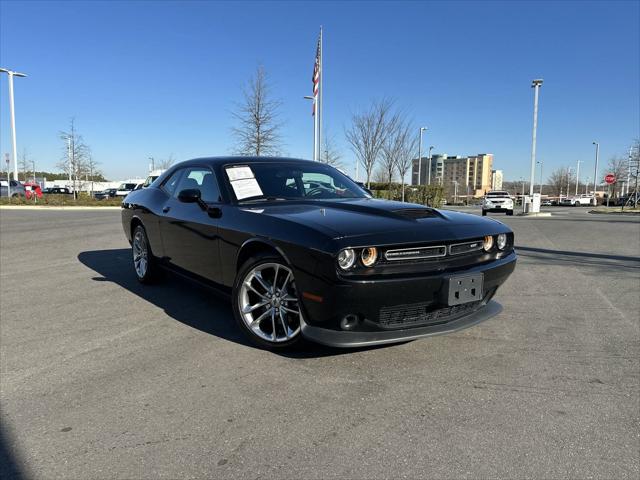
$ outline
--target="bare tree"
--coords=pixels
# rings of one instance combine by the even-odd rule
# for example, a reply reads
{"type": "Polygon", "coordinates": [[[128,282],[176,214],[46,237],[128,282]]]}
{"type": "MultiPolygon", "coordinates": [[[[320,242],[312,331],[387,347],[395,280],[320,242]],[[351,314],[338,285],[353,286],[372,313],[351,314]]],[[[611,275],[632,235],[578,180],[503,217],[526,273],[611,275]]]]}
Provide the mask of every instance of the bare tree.
{"type": "Polygon", "coordinates": [[[32,165],[32,163],[29,159],[27,152],[27,149],[25,148],[22,153],[19,157],[19,168],[22,172],[24,177],[24,181],[26,182],[28,178],[28,174],[29,170],[32,165]]]}
{"type": "Polygon", "coordinates": [[[623,158],[618,156],[614,156],[609,159],[607,167],[607,174],[611,173],[616,177],[616,182],[609,186],[610,197],[614,198],[617,197],[624,181],[626,182],[628,167],[629,163],[627,158],[623,158]]]}
{"type": "Polygon", "coordinates": [[[370,187],[371,176],[374,168],[379,158],[388,133],[389,119],[393,102],[387,99],[373,102],[369,109],[364,112],[352,115],[352,125],[345,133],[347,140],[350,144],[353,151],[356,155],[357,159],[365,169],[367,177],[367,186],[370,187]]]}
{"type": "Polygon", "coordinates": [[[320,160],[325,163],[334,167],[339,168],[342,166],[341,160],[342,156],[341,154],[335,146],[334,137],[330,135],[326,132],[323,138],[320,160]]]}
{"type": "Polygon", "coordinates": [[[165,170],[171,167],[175,162],[175,158],[173,153],[172,153],[166,158],[160,159],[156,161],[154,166],[158,169],[165,170]]]}
{"type": "Polygon", "coordinates": [[[90,150],[88,150],[85,164],[82,166],[84,167],[85,181],[90,182],[91,188],[90,186],[91,196],[95,195],[94,194],[94,180],[96,176],[102,176],[102,172],[97,168],[100,162],[96,161],[92,154],[90,150]]]}
{"type": "Polygon", "coordinates": [[[417,144],[415,136],[411,134],[414,129],[409,121],[405,121],[399,115],[395,115],[389,123],[389,135],[386,140],[383,147],[383,164],[388,173],[389,183],[392,183],[392,173],[391,168],[394,168],[398,173],[402,187],[402,202],[405,198],[405,179],[406,175],[411,168],[417,144]]]}
{"type": "Polygon", "coordinates": [[[553,171],[549,176],[545,185],[546,187],[551,189],[551,194],[555,196],[559,196],[563,193],[568,195],[569,186],[573,180],[573,175],[566,166],[553,171]]]}
{"type": "Polygon", "coordinates": [[[281,131],[282,125],[279,121],[279,112],[281,105],[280,101],[272,98],[268,77],[263,67],[259,65],[254,76],[250,79],[248,85],[243,91],[243,101],[237,105],[237,111],[233,112],[233,116],[237,122],[237,126],[231,129],[232,133],[236,140],[235,154],[261,156],[278,154],[282,148],[281,131]]]}
{"type": "Polygon", "coordinates": [[[81,185],[81,179],[86,167],[87,160],[90,155],[89,147],[85,144],[81,135],[79,135],[75,127],[75,118],[70,119],[70,126],[69,130],[60,132],[60,137],[65,143],[65,155],[60,161],[57,166],[63,171],[68,173],[75,199],[77,197],[78,191],[81,185]]]}

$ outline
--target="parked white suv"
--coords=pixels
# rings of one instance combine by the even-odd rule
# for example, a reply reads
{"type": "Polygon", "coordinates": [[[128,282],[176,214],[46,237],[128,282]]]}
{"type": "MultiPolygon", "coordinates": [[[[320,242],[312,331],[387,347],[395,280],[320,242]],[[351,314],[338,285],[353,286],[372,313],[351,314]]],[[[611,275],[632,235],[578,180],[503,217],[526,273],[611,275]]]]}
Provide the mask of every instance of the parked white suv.
{"type": "Polygon", "coordinates": [[[580,195],[562,199],[561,205],[569,205],[577,207],[580,206],[584,206],[595,205],[596,203],[595,199],[593,195],[585,194],[580,195]]]}
{"type": "Polygon", "coordinates": [[[503,212],[507,215],[513,215],[514,207],[514,203],[512,198],[507,191],[489,191],[484,197],[482,205],[482,216],[486,216],[487,212],[503,212]]]}

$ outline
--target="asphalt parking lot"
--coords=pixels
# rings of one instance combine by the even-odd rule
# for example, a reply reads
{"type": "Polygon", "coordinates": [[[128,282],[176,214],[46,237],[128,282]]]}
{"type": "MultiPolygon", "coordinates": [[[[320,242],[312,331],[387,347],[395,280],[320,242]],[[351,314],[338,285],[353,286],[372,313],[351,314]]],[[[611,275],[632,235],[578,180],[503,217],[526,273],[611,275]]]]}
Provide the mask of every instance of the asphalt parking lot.
{"type": "Polygon", "coordinates": [[[458,333],[391,346],[350,351],[315,347],[303,354],[279,355],[250,347],[233,324],[229,305],[204,290],[176,277],[151,288],[136,283],[117,211],[0,211],[0,344],[1,376],[0,477],[33,478],[479,478],[636,478],[640,477],[640,218],[589,214],[585,209],[557,209],[549,219],[494,216],[515,230],[519,262],[515,273],[495,298],[504,306],[504,313],[480,325],[458,333]]]}

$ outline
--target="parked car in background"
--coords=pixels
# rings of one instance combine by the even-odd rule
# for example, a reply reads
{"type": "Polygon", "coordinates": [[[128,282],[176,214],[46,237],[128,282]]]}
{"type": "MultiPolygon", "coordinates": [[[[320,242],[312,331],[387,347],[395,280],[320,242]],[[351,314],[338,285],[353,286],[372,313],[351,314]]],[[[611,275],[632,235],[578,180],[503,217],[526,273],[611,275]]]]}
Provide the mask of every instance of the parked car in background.
{"type": "Polygon", "coordinates": [[[547,199],[541,201],[541,206],[552,206],[553,204],[553,203],[551,200],[547,199]]]}
{"type": "Polygon", "coordinates": [[[72,193],[70,189],[66,187],[48,187],[50,188],[45,188],[43,191],[44,194],[64,194],[68,195],[72,193]]]}
{"type": "Polygon", "coordinates": [[[19,181],[13,180],[9,180],[9,183],[5,180],[0,180],[0,197],[22,197],[26,196],[26,191],[24,186],[19,181]]]}
{"type": "Polygon", "coordinates": [[[111,189],[106,189],[100,192],[96,192],[94,195],[94,198],[101,200],[109,198],[112,198],[116,196],[117,188],[109,188],[111,189]]]}
{"type": "Polygon", "coordinates": [[[121,184],[118,188],[116,192],[116,196],[124,196],[128,195],[131,191],[134,191],[139,184],[135,183],[128,183],[126,182],[121,184]]]}
{"type": "Polygon", "coordinates": [[[142,188],[146,188],[152,184],[160,175],[166,171],[166,169],[156,169],[158,170],[153,170],[148,176],[141,186],[142,188]]]}
{"type": "Polygon", "coordinates": [[[568,206],[572,206],[576,207],[583,206],[596,205],[595,197],[593,195],[585,194],[581,194],[581,195],[564,198],[562,200],[561,205],[568,206]]]}
{"type": "Polygon", "coordinates": [[[25,194],[27,199],[37,198],[42,198],[43,194],[42,190],[39,184],[34,182],[25,182],[24,184],[25,190],[25,194]]]}
{"type": "Polygon", "coordinates": [[[514,203],[512,198],[507,191],[491,191],[487,193],[482,201],[482,216],[486,216],[487,212],[493,212],[504,213],[507,215],[513,215],[514,207],[514,203]]]}

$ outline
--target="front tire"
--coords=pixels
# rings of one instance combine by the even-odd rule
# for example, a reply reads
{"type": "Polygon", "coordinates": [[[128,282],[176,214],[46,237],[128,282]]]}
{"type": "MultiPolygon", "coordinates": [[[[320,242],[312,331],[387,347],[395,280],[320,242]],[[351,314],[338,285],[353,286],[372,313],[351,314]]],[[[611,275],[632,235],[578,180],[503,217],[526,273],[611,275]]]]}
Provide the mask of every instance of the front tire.
{"type": "Polygon", "coordinates": [[[142,225],[138,225],[134,230],[132,242],[132,256],[134,269],[137,279],[140,283],[147,284],[155,282],[159,277],[159,268],[156,260],[152,253],[146,232],[142,225]]]}
{"type": "Polygon", "coordinates": [[[508,210],[506,213],[507,216],[512,216],[513,214],[513,210],[508,210]]]}
{"type": "Polygon", "coordinates": [[[289,348],[302,342],[301,328],[302,314],[292,269],[286,263],[282,258],[274,254],[263,254],[247,260],[238,272],[233,290],[232,299],[234,316],[240,328],[252,342],[261,347],[273,350],[289,348]]]}
{"type": "Polygon", "coordinates": [[[487,214],[488,213],[484,210],[482,210],[482,216],[486,216],[487,214]]]}

